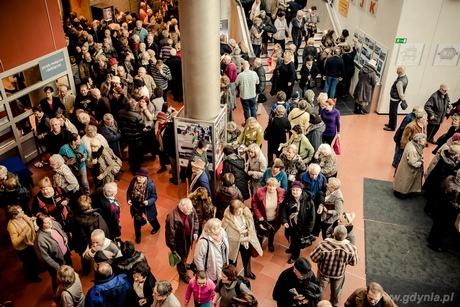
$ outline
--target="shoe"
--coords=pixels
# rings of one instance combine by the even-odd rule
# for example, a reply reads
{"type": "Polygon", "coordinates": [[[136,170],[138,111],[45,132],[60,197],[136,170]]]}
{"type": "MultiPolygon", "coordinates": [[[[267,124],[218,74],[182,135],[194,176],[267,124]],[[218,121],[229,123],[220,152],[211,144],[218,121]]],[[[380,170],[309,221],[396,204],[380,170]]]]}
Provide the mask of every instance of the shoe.
{"type": "Polygon", "coordinates": [[[156,229],[152,229],[151,234],[152,235],[156,234],[159,230],[160,228],[160,227],[156,229]]]}
{"type": "Polygon", "coordinates": [[[180,277],[180,278],[185,284],[189,284],[190,280],[190,277],[188,276],[184,276],[186,277],[180,277]]]}
{"type": "Polygon", "coordinates": [[[384,127],[383,130],[388,131],[395,131],[395,129],[388,127],[384,127]]]}
{"type": "Polygon", "coordinates": [[[119,182],[120,180],[121,179],[116,176],[114,178],[114,180],[115,182],[119,182]]]}
{"type": "Polygon", "coordinates": [[[292,253],[290,249],[289,248],[285,250],[285,253],[290,254],[292,253]]]}
{"type": "Polygon", "coordinates": [[[389,127],[389,124],[387,123],[383,125],[386,127],[389,127]]]}
{"type": "Polygon", "coordinates": [[[437,142],[436,141],[432,139],[428,139],[427,142],[433,144],[437,145],[437,142]]]}
{"type": "Polygon", "coordinates": [[[137,244],[141,243],[141,238],[136,238],[135,241],[137,244]]]}
{"type": "Polygon", "coordinates": [[[245,277],[251,279],[255,280],[256,279],[256,275],[252,273],[251,273],[248,275],[245,274],[245,277]]]}
{"type": "Polygon", "coordinates": [[[437,252],[443,253],[441,252],[445,251],[440,247],[436,247],[430,244],[428,244],[428,247],[433,250],[437,252]]]}
{"type": "Polygon", "coordinates": [[[400,199],[406,199],[407,197],[407,195],[396,191],[393,192],[394,196],[395,196],[400,199]]]}
{"type": "Polygon", "coordinates": [[[288,264],[290,264],[294,263],[297,259],[293,259],[291,257],[288,261],[288,264]]]}
{"type": "Polygon", "coordinates": [[[178,181],[172,178],[171,179],[170,177],[169,182],[175,185],[178,185],[178,181]]]}
{"type": "Polygon", "coordinates": [[[269,244],[268,247],[268,248],[270,252],[274,252],[275,249],[273,244],[269,244]]]}
{"type": "Polygon", "coordinates": [[[365,115],[369,114],[369,111],[368,111],[362,107],[361,110],[362,114],[367,114],[365,115]]]}
{"type": "Polygon", "coordinates": [[[42,280],[43,279],[38,276],[33,276],[29,278],[28,277],[28,281],[32,282],[33,283],[38,283],[42,281],[42,280]]]}
{"type": "Polygon", "coordinates": [[[157,172],[157,174],[160,174],[166,171],[167,169],[167,168],[163,166],[163,167],[160,168],[157,172]]]}

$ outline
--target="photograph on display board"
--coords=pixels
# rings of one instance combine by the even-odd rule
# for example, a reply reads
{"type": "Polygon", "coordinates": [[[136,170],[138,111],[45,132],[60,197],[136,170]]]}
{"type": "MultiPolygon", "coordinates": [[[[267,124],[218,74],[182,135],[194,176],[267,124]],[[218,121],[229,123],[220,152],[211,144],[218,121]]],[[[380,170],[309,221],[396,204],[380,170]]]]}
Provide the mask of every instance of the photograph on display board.
{"type": "Polygon", "coordinates": [[[460,44],[448,43],[441,43],[443,44],[438,44],[434,59],[433,65],[436,66],[456,66],[458,65],[460,50],[460,44]]]}
{"type": "Polygon", "coordinates": [[[177,125],[177,149],[179,156],[179,166],[187,166],[190,155],[193,149],[197,146],[199,141],[204,139],[210,142],[210,148],[208,151],[208,161],[212,163],[212,157],[210,157],[212,144],[212,127],[209,125],[203,125],[192,123],[179,122],[177,125]]]}

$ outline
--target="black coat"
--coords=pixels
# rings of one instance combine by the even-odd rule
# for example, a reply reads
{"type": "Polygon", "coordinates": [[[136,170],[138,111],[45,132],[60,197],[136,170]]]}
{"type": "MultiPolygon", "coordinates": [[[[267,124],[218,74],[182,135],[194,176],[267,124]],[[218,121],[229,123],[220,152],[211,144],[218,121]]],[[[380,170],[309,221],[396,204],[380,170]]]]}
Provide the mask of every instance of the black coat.
{"type": "Polygon", "coordinates": [[[168,156],[175,158],[176,156],[176,149],[175,136],[174,123],[172,122],[168,122],[164,127],[162,139],[163,139],[163,147],[164,151],[168,154],[168,156]]]}
{"type": "Polygon", "coordinates": [[[132,141],[137,141],[142,139],[142,131],[145,126],[144,122],[139,112],[134,110],[121,110],[118,115],[119,119],[118,118],[118,123],[121,129],[124,139],[129,142],[132,141]]]}
{"type": "Polygon", "coordinates": [[[311,294],[315,293],[316,287],[313,285],[319,286],[319,281],[316,277],[312,271],[309,272],[307,278],[303,280],[299,280],[296,275],[294,271],[294,267],[290,267],[282,272],[279,277],[275,285],[273,292],[273,299],[278,302],[278,306],[283,306],[288,307],[293,306],[296,301],[294,298],[294,294],[290,292],[290,289],[295,288],[298,294],[302,294],[309,300],[308,304],[301,306],[310,307],[316,306],[316,305],[319,300],[319,298],[311,294]]]}
{"type": "Polygon", "coordinates": [[[245,166],[244,161],[242,158],[235,154],[231,154],[224,159],[223,164],[222,174],[221,176],[227,173],[232,173],[235,178],[235,184],[240,191],[244,199],[245,200],[250,198],[249,188],[248,183],[249,177],[245,170],[245,166]]]}
{"type": "Polygon", "coordinates": [[[92,231],[96,229],[100,229],[104,231],[106,238],[111,238],[108,227],[101,215],[99,209],[91,209],[83,212],[79,211],[75,214],[73,218],[72,233],[72,243],[74,248],[77,253],[82,254],[86,249],[88,244],[91,244],[91,235],[92,231]]]}
{"type": "MultiPolygon", "coordinates": [[[[298,219],[296,227],[290,227],[286,229],[287,236],[306,237],[312,233],[313,227],[315,223],[315,219],[316,215],[315,208],[312,197],[310,193],[306,191],[302,191],[300,198],[300,211],[298,215],[298,219]]],[[[290,191],[288,192],[282,206],[283,210],[281,210],[281,223],[282,225],[286,223],[290,224],[289,221],[290,214],[295,211],[295,207],[296,202],[290,191]]]]}
{"type": "Polygon", "coordinates": [[[53,109],[52,110],[46,98],[42,99],[40,102],[40,107],[41,105],[43,111],[49,118],[53,118],[56,116],[56,112],[60,109],[64,114],[66,110],[65,107],[62,103],[58,97],[53,97],[52,100],[53,109]]]}
{"type": "Polygon", "coordinates": [[[286,133],[290,131],[291,129],[291,125],[287,117],[283,116],[284,117],[273,117],[270,130],[270,137],[268,140],[268,147],[274,152],[276,151],[279,146],[280,143],[285,143],[287,140],[286,133]]]}
{"type": "Polygon", "coordinates": [[[103,188],[99,187],[90,195],[92,202],[92,207],[95,209],[99,209],[102,216],[108,227],[111,238],[115,238],[120,237],[121,233],[120,228],[118,221],[118,216],[116,212],[112,210],[112,206],[110,200],[105,197],[103,192],[103,188]]]}

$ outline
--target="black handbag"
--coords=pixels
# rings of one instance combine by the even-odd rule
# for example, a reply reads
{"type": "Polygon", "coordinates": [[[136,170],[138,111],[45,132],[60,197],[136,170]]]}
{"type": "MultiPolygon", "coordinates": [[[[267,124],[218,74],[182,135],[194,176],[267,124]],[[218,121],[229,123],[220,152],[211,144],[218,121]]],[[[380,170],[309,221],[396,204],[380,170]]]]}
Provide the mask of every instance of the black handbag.
{"type": "Polygon", "coordinates": [[[255,220],[255,228],[258,236],[261,237],[265,237],[270,236],[273,232],[274,234],[275,230],[273,226],[267,221],[266,220],[258,221],[260,220],[255,220]]]}
{"type": "Polygon", "coordinates": [[[134,219],[135,223],[140,224],[138,225],[142,226],[146,225],[147,221],[142,215],[136,214],[134,217],[134,219]]]}
{"type": "Polygon", "coordinates": [[[269,121],[268,125],[267,126],[264,131],[264,135],[263,136],[264,140],[268,140],[270,136],[271,131],[271,127],[273,120],[273,119],[272,117],[269,121]]]}
{"type": "Polygon", "coordinates": [[[267,101],[268,100],[265,94],[263,93],[259,94],[258,97],[257,102],[259,103],[263,103],[267,101]]]}

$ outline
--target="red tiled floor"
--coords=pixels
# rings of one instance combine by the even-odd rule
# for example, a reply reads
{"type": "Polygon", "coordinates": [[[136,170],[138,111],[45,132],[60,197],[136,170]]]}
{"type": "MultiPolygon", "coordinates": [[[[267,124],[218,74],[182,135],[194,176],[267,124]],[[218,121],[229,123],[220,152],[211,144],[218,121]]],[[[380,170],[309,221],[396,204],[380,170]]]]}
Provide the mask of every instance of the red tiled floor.
{"type": "MultiPolygon", "coordinates": [[[[367,177],[382,180],[392,181],[394,170],[391,166],[394,145],[392,133],[381,130],[387,120],[387,115],[370,114],[366,116],[346,116],[341,118],[342,125],[341,140],[343,152],[338,158],[338,177],[342,182],[342,190],[345,198],[344,211],[354,211],[357,215],[355,221],[356,243],[359,251],[360,261],[357,267],[348,267],[343,292],[340,301],[340,305],[355,288],[365,286],[365,271],[363,207],[363,178],[367,177]]],[[[0,211],[0,301],[13,300],[16,306],[48,306],[52,303],[50,278],[47,273],[40,274],[44,281],[38,284],[28,284],[24,276],[19,261],[9,242],[6,226],[5,213],[0,211]]],[[[258,278],[252,282],[254,291],[259,298],[260,306],[266,307],[277,306],[270,296],[279,273],[290,266],[286,263],[290,256],[284,252],[288,245],[282,229],[275,236],[275,253],[269,252],[264,242],[264,255],[253,260],[254,271],[258,278]]],[[[153,273],[157,279],[165,279],[171,281],[178,297],[182,303],[186,286],[178,278],[176,270],[168,265],[167,254],[168,250],[165,244],[164,227],[154,236],[150,235],[151,226],[147,225],[143,227],[142,242],[135,247],[139,250],[145,252],[153,273]]],[[[170,184],[168,180],[170,176],[167,172],[158,175],[159,162],[146,161],[142,164],[147,168],[157,188],[158,198],[157,205],[159,222],[163,225],[166,215],[179,201],[177,186],[170,184]]],[[[118,197],[122,205],[122,240],[134,240],[133,226],[126,200],[126,191],[132,177],[128,170],[127,161],[124,161],[124,172],[118,185],[118,197]]],[[[47,172],[30,165],[35,185],[47,172]]],[[[91,285],[91,277],[81,277],[85,292],[91,285]]],[[[239,103],[235,115],[238,124],[244,121],[239,103]]],[[[79,256],[74,254],[73,259],[77,272],[81,272],[79,256]]],[[[425,152],[425,161],[430,162],[433,144],[425,152]]],[[[308,257],[318,240],[314,245],[302,251],[302,256],[308,257]]],[[[267,115],[264,110],[259,121],[264,124],[267,122],[267,115]]],[[[449,123],[445,123],[438,134],[447,130],[449,123]]],[[[237,265],[241,270],[241,260],[237,265]]],[[[32,191],[37,193],[37,186],[32,191]]],[[[315,272],[317,266],[313,264],[315,272]]],[[[329,291],[325,297],[329,298],[329,291]]],[[[403,120],[401,115],[398,120],[403,120]]],[[[262,147],[266,152],[266,146],[262,147]]],[[[181,192],[184,193],[184,185],[181,192]]]]}

